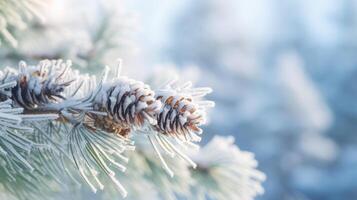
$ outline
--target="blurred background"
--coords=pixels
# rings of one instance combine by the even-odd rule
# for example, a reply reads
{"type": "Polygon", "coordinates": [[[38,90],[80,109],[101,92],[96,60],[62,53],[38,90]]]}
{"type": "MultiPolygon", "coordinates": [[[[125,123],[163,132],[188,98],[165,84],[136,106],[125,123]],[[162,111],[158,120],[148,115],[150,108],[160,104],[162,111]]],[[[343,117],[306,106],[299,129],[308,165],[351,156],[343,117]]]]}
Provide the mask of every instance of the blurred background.
{"type": "Polygon", "coordinates": [[[116,1],[112,4],[99,0],[57,1],[51,0],[52,5],[43,10],[45,22],[36,23],[24,34],[18,33],[19,47],[16,51],[10,49],[0,52],[2,66],[13,63],[26,55],[28,61],[46,57],[72,59],[79,69],[99,73],[106,64],[114,66],[118,57],[123,59],[123,73],[133,78],[149,82],[156,82],[152,78],[153,74],[167,74],[167,78],[179,75],[182,79],[195,81],[197,85],[213,87],[214,91],[209,98],[216,102],[216,106],[210,113],[210,123],[205,128],[204,144],[215,134],[235,136],[237,145],[242,149],[255,153],[260,170],[267,174],[267,181],[264,182],[265,194],[256,198],[260,200],[330,200],[353,199],[357,196],[357,39],[357,0],[268,0],[264,1],[254,0],[247,1],[239,0],[176,0],[116,1]]]}
{"type": "Polygon", "coordinates": [[[261,170],[267,174],[268,179],[264,184],[266,193],[257,199],[271,200],[282,199],[322,199],[326,200],[353,199],[357,197],[357,105],[357,36],[357,1],[351,0],[292,0],[284,1],[274,0],[258,1],[229,0],[167,1],[150,0],[145,2],[135,1],[130,3],[130,10],[136,11],[142,24],[139,38],[145,52],[150,59],[143,62],[162,63],[171,63],[187,74],[196,74],[198,84],[211,86],[215,92],[210,96],[216,103],[216,107],[211,113],[211,122],[205,131],[207,140],[213,134],[234,134],[237,143],[241,148],[255,153],[261,170]]]}

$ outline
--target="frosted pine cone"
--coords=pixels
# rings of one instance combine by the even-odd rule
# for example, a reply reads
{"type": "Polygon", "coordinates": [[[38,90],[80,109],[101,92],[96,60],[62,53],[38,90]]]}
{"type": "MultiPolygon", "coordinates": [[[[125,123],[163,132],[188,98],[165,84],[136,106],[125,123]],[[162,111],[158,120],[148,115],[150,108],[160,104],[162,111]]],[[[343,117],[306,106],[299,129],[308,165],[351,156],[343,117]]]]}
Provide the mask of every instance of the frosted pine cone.
{"type": "Polygon", "coordinates": [[[24,62],[20,62],[18,71],[8,69],[3,77],[2,82],[9,81],[16,81],[17,85],[11,89],[12,97],[14,101],[22,107],[26,109],[32,109],[45,104],[53,102],[58,102],[59,99],[64,99],[62,93],[64,90],[72,81],[67,79],[67,73],[69,73],[71,64],[70,62],[62,62],[62,60],[55,60],[53,61],[45,60],[34,66],[29,66],[24,62]]]}
{"type": "Polygon", "coordinates": [[[157,124],[155,127],[157,131],[165,135],[169,135],[178,137],[183,139],[187,141],[197,141],[201,139],[195,134],[201,134],[202,130],[199,126],[205,123],[205,107],[212,107],[214,104],[210,101],[201,101],[198,99],[211,92],[211,88],[191,88],[192,84],[189,82],[180,87],[175,87],[169,84],[166,88],[156,91],[156,99],[161,101],[164,104],[160,112],[157,116],[157,124]]]}
{"type": "Polygon", "coordinates": [[[154,93],[149,86],[139,81],[132,80],[122,76],[113,82],[104,84],[102,89],[95,101],[95,110],[106,112],[108,116],[93,116],[94,120],[94,126],[99,127],[109,132],[115,132],[123,135],[127,135],[132,127],[141,127],[146,120],[153,124],[156,113],[160,110],[161,105],[160,101],[156,100],[154,96],[154,93]]]}

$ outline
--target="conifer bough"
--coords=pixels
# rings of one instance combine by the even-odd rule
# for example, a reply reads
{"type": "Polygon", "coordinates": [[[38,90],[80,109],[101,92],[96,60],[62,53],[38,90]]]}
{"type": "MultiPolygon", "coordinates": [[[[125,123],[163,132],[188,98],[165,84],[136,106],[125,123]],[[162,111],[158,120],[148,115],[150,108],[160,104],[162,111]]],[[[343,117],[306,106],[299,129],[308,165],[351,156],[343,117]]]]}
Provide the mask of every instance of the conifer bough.
{"type": "Polygon", "coordinates": [[[120,75],[119,68],[116,77],[109,77],[107,69],[98,83],[93,76],[83,75],[72,69],[70,61],[64,62],[60,60],[45,60],[34,66],[27,66],[25,62],[20,62],[17,70],[13,68],[7,68],[0,73],[1,83],[5,85],[11,82],[10,87],[0,90],[1,102],[11,102],[11,106],[23,110],[23,116],[39,116],[54,115],[58,116],[55,123],[61,124],[70,128],[64,130],[68,130],[68,150],[74,164],[85,181],[95,192],[98,188],[103,189],[103,185],[97,177],[98,172],[96,166],[102,171],[117,185],[123,196],[127,196],[125,189],[115,177],[115,172],[111,170],[109,166],[115,166],[125,172],[125,166],[117,162],[112,156],[127,163],[127,158],[121,154],[127,150],[133,150],[133,144],[131,140],[131,134],[146,134],[161,162],[162,166],[169,175],[174,176],[172,171],[161,154],[163,152],[173,157],[178,156],[185,160],[195,168],[195,163],[181,151],[177,144],[184,147],[189,146],[198,146],[194,142],[200,141],[201,125],[205,123],[205,108],[214,106],[213,102],[201,99],[212,90],[208,88],[193,88],[191,83],[179,85],[175,82],[171,82],[156,90],[152,90],[149,85],[120,75]]]}

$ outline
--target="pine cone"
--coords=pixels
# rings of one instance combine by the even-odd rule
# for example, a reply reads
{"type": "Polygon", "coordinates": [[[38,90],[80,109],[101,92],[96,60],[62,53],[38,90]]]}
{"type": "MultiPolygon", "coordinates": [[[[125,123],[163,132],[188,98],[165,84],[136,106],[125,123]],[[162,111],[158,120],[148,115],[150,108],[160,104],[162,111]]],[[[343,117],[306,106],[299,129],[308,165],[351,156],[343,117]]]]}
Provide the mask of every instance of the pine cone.
{"type": "Polygon", "coordinates": [[[94,126],[104,128],[106,131],[111,130],[122,135],[127,135],[131,128],[143,126],[144,122],[147,121],[154,123],[155,116],[161,106],[160,101],[154,99],[154,93],[149,86],[139,81],[132,80],[125,77],[121,77],[112,83],[103,85],[103,88],[95,100],[95,110],[106,112],[108,116],[99,116],[97,115],[93,117],[94,121],[94,126]]]}
{"type": "Polygon", "coordinates": [[[27,66],[25,62],[20,62],[18,72],[9,71],[2,81],[11,81],[15,80],[17,84],[11,91],[13,100],[22,107],[26,109],[32,109],[38,106],[53,102],[58,102],[58,100],[63,99],[62,93],[64,90],[73,80],[67,80],[66,77],[70,70],[71,63],[69,62],[64,63],[62,60],[55,60],[53,61],[45,60],[40,62],[38,66],[27,66]]]}
{"type": "Polygon", "coordinates": [[[183,137],[185,140],[194,141],[198,140],[197,135],[192,133],[202,134],[202,130],[199,126],[205,123],[205,107],[209,107],[213,106],[213,102],[207,101],[197,101],[197,97],[201,97],[212,91],[208,88],[199,88],[191,89],[191,83],[187,83],[185,87],[179,88],[173,88],[169,85],[167,88],[156,91],[156,99],[161,101],[164,104],[160,112],[157,116],[157,123],[155,127],[157,131],[165,135],[175,136],[181,138],[183,137]]]}

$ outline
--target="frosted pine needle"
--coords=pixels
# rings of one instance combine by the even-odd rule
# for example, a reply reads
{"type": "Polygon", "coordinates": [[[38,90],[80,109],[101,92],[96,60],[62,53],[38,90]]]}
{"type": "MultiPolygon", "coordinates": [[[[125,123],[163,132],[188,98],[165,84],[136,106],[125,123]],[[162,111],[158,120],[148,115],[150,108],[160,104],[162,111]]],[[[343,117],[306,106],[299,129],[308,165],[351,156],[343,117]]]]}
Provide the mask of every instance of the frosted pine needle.
{"type": "Polygon", "coordinates": [[[249,152],[241,151],[238,147],[234,145],[234,137],[227,137],[215,136],[209,143],[197,152],[191,153],[192,158],[198,165],[196,170],[192,171],[193,177],[197,183],[193,187],[194,195],[194,199],[206,199],[207,195],[211,199],[223,200],[227,199],[246,200],[252,200],[258,195],[263,194],[264,190],[261,184],[266,178],[264,174],[256,169],[257,165],[257,161],[254,159],[254,155],[249,152]]]}
{"type": "MultiPolygon", "coordinates": [[[[6,168],[7,173],[11,176],[12,173],[16,173],[15,169],[25,169],[30,171],[34,170],[33,166],[27,161],[26,157],[30,152],[34,144],[34,143],[25,136],[25,133],[29,133],[33,131],[33,128],[25,126],[21,123],[25,120],[38,120],[37,116],[32,116],[24,117],[22,113],[24,109],[22,108],[17,108],[13,106],[13,101],[9,99],[0,101],[0,156],[1,160],[6,160],[7,164],[1,166],[6,168]]],[[[3,82],[0,86],[1,90],[0,91],[1,96],[12,95],[7,92],[8,91],[17,84],[12,81],[8,82],[3,82]]]]}
{"type": "MultiPolygon", "coordinates": [[[[15,196],[20,199],[38,199],[45,191],[40,194],[36,192],[45,187],[42,177],[37,172],[38,169],[36,164],[32,162],[28,159],[32,152],[33,148],[40,145],[32,140],[27,136],[33,134],[33,128],[24,124],[29,121],[33,122],[44,119],[44,115],[26,115],[22,114],[23,108],[16,108],[13,101],[9,99],[0,101],[0,186],[6,189],[10,194],[15,196]]],[[[3,82],[0,86],[0,93],[2,98],[11,96],[11,88],[15,86],[16,82],[12,81],[10,82],[3,82]]],[[[46,115],[46,119],[54,119],[58,116],[50,114],[52,115],[46,115]]]]}
{"type": "MultiPolygon", "coordinates": [[[[137,147],[135,152],[130,152],[132,158],[129,163],[128,168],[128,175],[134,174],[139,175],[145,178],[145,180],[153,185],[153,188],[156,188],[158,193],[161,198],[160,199],[176,200],[178,196],[183,197],[189,196],[190,190],[190,186],[193,182],[190,174],[189,165],[185,162],[181,160],[173,158],[168,155],[162,155],[165,160],[166,160],[168,165],[172,168],[172,172],[176,175],[172,178],[167,174],[162,172],[162,164],[161,162],[151,149],[149,142],[145,140],[145,137],[141,135],[136,135],[135,138],[137,147]]],[[[139,199],[148,199],[144,197],[139,199]]]]}
{"type": "Polygon", "coordinates": [[[71,155],[76,167],[78,170],[80,175],[92,190],[93,192],[97,192],[98,189],[103,190],[105,185],[99,178],[100,173],[105,174],[112,184],[114,184],[124,198],[127,194],[126,190],[116,177],[115,171],[112,169],[115,168],[122,172],[124,172],[127,168],[123,165],[127,162],[127,158],[122,155],[124,151],[134,150],[132,143],[124,138],[118,137],[112,134],[101,132],[94,132],[84,127],[75,127],[70,130],[69,136],[68,147],[71,155]]]}

